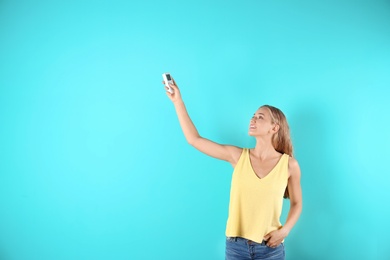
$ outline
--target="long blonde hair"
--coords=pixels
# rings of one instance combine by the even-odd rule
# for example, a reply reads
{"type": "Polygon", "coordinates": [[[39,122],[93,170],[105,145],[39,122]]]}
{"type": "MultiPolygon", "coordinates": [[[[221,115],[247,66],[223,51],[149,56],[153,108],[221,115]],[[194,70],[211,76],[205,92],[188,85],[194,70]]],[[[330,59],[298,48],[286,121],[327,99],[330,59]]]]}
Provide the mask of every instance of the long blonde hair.
{"type": "MultiPolygon", "coordinates": [[[[264,107],[269,110],[272,121],[272,123],[279,125],[279,130],[273,135],[272,140],[272,144],[276,151],[290,155],[292,158],[293,154],[293,148],[291,139],[289,126],[287,122],[287,120],[283,112],[279,109],[275,107],[268,105],[264,105],[260,107],[264,107]]],[[[288,199],[289,195],[288,188],[286,187],[284,198],[288,199]]]]}

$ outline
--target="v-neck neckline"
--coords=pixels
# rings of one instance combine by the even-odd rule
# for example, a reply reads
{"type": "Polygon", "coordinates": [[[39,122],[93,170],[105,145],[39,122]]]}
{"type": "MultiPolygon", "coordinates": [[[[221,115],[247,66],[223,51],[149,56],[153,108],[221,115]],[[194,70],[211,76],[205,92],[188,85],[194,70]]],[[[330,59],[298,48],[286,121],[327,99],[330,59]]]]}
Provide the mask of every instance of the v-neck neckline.
{"type": "Polygon", "coordinates": [[[250,155],[250,149],[246,150],[248,151],[248,156],[250,167],[253,173],[258,180],[263,180],[268,177],[268,176],[274,172],[274,171],[278,166],[281,162],[284,155],[284,154],[281,155],[278,161],[274,167],[263,177],[259,177],[257,173],[255,171],[252,165],[252,163],[250,155]]]}

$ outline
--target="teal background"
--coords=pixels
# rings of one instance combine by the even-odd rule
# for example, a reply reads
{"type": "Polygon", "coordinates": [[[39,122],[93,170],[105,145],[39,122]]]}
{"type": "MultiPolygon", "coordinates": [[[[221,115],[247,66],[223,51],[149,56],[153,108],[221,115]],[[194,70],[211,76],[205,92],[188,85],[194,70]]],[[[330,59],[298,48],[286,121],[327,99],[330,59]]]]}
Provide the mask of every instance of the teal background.
{"type": "MultiPolygon", "coordinates": [[[[189,146],[184,139],[173,108],[161,83],[162,72],[171,72],[180,87],[189,112],[201,135],[218,142],[240,146],[253,146],[255,141],[247,135],[249,118],[261,104],[271,104],[283,110],[289,120],[296,156],[301,166],[304,206],[301,218],[286,240],[287,260],[324,259],[390,259],[388,241],[390,209],[389,173],[390,23],[390,2],[377,0],[287,1],[49,1],[16,1],[0,0],[0,260],[122,259],[224,259],[225,229],[232,169],[229,164],[206,156],[189,146]]],[[[285,200],[283,221],[287,214],[289,202],[285,200]]]]}

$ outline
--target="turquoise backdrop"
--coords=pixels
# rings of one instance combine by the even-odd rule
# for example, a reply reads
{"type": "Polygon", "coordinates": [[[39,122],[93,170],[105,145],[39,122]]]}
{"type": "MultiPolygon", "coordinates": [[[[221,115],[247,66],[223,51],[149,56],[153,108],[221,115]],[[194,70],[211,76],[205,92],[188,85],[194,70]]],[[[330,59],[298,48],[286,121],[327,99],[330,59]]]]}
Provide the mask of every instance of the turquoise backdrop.
{"type": "MultiPolygon", "coordinates": [[[[90,1],[20,1],[0,0],[0,260],[123,260],[127,259],[210,260],[224,259],[225,232],[232,167],[227,163],[203,155],[186,143],[172,106],[161,83],[163,72],[171,72],[180,87],[189,112],[201,135],[220,143],[249,147],[255,143],[247,134],[250,117],[261,104],[271,104],[283,110],[289,120],[296,157],[301,165],[304,206],[301,218],[286,240],[287,260],[390,259],[389,235],[390,229],[389,187],[390,107],[390,2],[385,0],[275,1],[260,0],[134,1],[115,0],[90,1]]],[[[290,205],[285,200],[283,221],[290,205]]]]}

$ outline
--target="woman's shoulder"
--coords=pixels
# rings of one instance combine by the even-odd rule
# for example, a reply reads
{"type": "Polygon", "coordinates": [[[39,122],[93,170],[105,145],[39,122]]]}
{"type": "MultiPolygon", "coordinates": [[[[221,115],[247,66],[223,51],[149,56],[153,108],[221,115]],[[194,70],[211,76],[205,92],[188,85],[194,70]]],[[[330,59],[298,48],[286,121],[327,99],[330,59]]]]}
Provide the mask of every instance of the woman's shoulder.
{"type": "Polygon", "coordinates": [[[289,172],[291,177],[291,175],[301,174],[300,173],[300,169],[298,161],[293,157],[289,157],[288,166],[289,172]]]}
{"type": "Polygon", "coordinates": [[[288,154],[289,160],[289,166],[295,167],[299,165],[297,160],[293,157],[289,155],[288,154]]]}

